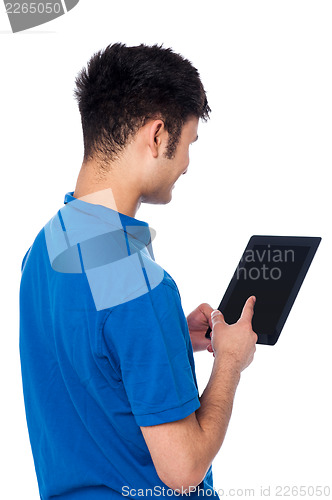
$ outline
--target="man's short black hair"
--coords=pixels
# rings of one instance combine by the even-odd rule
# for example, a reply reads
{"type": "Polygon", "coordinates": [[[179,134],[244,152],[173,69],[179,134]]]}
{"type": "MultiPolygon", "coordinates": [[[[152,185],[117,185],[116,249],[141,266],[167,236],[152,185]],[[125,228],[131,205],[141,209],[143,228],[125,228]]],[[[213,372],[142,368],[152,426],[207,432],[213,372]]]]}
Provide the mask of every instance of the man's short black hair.
{"type": "Polygon", "coordinates": [[[84,161],[96,157],[105,165],[110,161],[116,158],[129,141],[145,123],[152,119],[162,119],[169,134],[166,157],[173,158],[180,136],[183,124],[192,117],[202,118],[205,122],[209,117],[210,108],[207,102],[206,94],[197,69],[186,59],[169,48],[156,45],[148,46],[143,44],[133,47],[128,47],[124,44],[114,43],[94,54],[89,61],[86,68],[82,69],[76,77],[74,95],[78,102],[82,124],[84,140],[84,161]]]}

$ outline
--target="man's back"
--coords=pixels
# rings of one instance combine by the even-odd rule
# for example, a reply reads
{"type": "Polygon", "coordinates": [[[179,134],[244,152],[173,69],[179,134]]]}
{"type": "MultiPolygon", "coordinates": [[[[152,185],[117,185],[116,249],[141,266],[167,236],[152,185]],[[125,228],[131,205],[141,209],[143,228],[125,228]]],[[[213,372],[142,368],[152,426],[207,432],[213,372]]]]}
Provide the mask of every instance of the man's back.
{"type": "MultiPolygon", "coordinates": [[[[155,263],[151,246],[149,227],[146,223],[101,206],[83,202],[66,193],[64,206],[39,233],[23,261],[20,294],[20,348],[27,421],[41,496],[45,500],[57,494],[61,498],[109,498],[122,496],[134,491],[167,487],[158,477],[139,426],[164,423],[184,418],[200,407],[191,342],[177,286],[168,273],[155,263]]],[[[211,469],[201,487],[212,487],[211,469]]]]}

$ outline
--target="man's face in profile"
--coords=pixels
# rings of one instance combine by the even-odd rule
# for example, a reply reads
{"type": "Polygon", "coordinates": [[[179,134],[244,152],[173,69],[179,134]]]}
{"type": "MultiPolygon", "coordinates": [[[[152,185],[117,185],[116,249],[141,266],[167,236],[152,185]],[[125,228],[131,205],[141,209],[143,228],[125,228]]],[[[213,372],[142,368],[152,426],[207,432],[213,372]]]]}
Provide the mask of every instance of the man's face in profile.
{"type": "Polygon", "coordinates": [[[172,191],[178,178],[186,172],[189,164],[189,146],[198,139],[197,132],[199,122],[198,118],[190,118],[183,126],[179,142],[178,142],[173,158],[167,159],[164,155],[159,162],[155,172],[152,173],[150,193],[146,193],[142,201],[147,203],[162,204],[166,204],[170,202],[172,198],[172,191]]]}

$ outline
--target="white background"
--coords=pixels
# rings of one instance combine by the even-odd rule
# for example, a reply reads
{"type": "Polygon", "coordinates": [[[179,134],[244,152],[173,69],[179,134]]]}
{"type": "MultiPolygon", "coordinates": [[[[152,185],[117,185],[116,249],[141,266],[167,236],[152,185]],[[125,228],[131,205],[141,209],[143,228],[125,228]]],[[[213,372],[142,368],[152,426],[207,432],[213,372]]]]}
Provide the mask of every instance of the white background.
{"type": "MultiPolygon", "coordinates": [[[[253,488],[257,499],[261,496],[260,487],[271,487],[270,498],[276,493],[275,486],[331,486],[331,268],[332,233],[331,227],[332,37],[332,6],[330,1],[210,1],[143,1],[81,0],[77,7],[64,16],[44,25],[22,33],[12,34],[3,6],[0,11],[1,78],[0,83],[1,135],[1,243],[1,412],[0,439],[1,469],[0,498],[33,500],[39,497],[25,420],[18,353],[18,291],[22,258],[38,232],[62,205],[65,192],[74,190],[83,154],[80,118],[73,96],[74,78],[93,53],[111,43],[121,41],[128,45],[163,43],[191,60],[200,72],[212,110],[211,121],[199,126],[199,141],[191,148],[191,161],[187,175],[180,177],[173,192],[173,201],[165,206],[142,205],[136,216],[158,231],[153,247],[156,259],[177,281],[186,315],[203,301],[217,307],[248,239],[253,234],[268,234],[322,236],[322,242],[278,342],[274,347],[257,346],[254,363],[244,371],[236,394],[232,416],[225,441],[213,464],[215,487],[231,495],[230,489],[253,488]]],[[[201,394],[208,380],[213,360],[211,353],[196,353],[196,371],[201,394]]]]}

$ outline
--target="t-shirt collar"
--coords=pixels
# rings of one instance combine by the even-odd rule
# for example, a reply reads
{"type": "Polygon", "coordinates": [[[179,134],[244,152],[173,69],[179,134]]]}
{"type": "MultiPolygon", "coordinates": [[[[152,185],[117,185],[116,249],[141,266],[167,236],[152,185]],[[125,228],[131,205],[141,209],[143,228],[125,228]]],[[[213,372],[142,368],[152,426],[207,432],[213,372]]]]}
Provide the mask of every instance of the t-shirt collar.
{"type": "Polygon", "coordinates": [[[121,221],[121,225],[119,222],[119,229],[122,225],[123,230],[129,234],[134,238],[139,240],[146,245],[150,244],[153,237],[154,230],[150,231],[149,225],[148,223],[119,212],[103,205],[95,204],[90,203],[74,197],[73,195],[74,191],[65,193],[64,202],[65,205],[74,202],[75,207],[81,211],[110,223],[114,226],[115,221],[121,221]]]}

